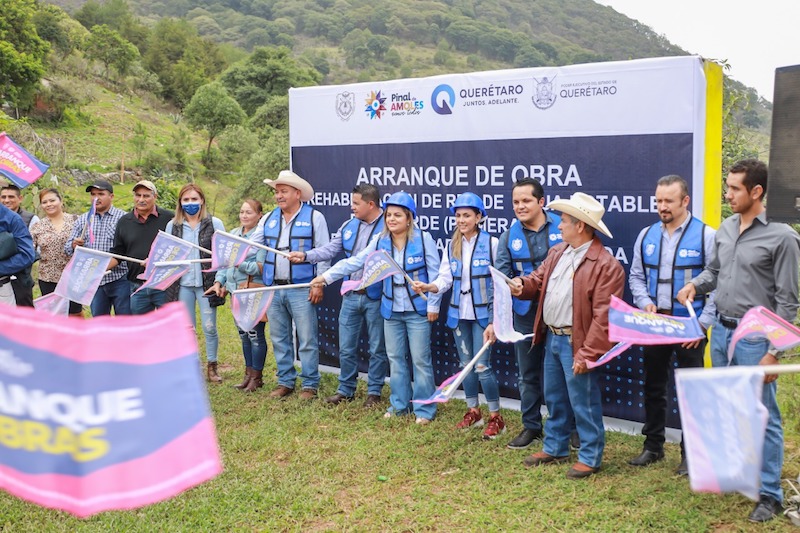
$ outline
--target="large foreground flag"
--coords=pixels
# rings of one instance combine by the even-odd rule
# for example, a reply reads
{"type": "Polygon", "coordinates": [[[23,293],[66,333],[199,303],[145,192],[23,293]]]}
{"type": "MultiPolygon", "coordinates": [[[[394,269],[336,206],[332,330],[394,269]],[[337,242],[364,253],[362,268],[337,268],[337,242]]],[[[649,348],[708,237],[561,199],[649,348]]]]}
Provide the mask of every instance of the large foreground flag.
{"type": "Polygon", "coordinates": [[[102,255],[89,248],[77,247],[71,259],[64,269],[54,292],[63,298],[86,305],[90,305],[112,258],[107,255],[102,255]]]}
{"type": "Polygon", "coordinates": [[[0,473],[0,489],[40,505],[64,510],[82,517],[112,509],[130,509],[164,500],[216,476],[221,470],[220,457],[206,393],[199,370],[197,341],[182,303],[172,303],[157,311],[143,316],[97,317],[90,321],[53,316],[44,324],[39,311],[23,308],[6,308],[0,316],[0,473]]]}
{"type": "Polygon", "coordinates": [[[261,321],[265,315],[274,295],[274,291],[269,289],[260,291],[235,291],[231,293],[233,318],[238,326],[242,331],[251,331],[259,321],[261,321]]]}
{"type": "Polygon", "coordinates": [[[368,255],[363,266],[363,274],[360,280],[346,280],[342,282],[340,294],[343,295],[350,291],[358,291],[396,274],[403,274],[403,271],[385,250],[376,250],[368,255]]]}
{"type": "Polygon", "coordinates": [[[217,230],[212,237],[212,264],[206,272],[233,267],[242,263],[250,252],[252,245],[248,243],[246,238],[240,237],[224,232],[217,230]]]}
{"type": "Polygon", "coordinates": [[[27,187],[40,178],[48,169],[49,165],[43,163],[37,159],[14,141],[3,131],[0,135],[0,173],[21,188],[27,187]]]}
{"type": "Polygon", "coordinates": [[[695,491],[720,493],[736,491],[754,500],[758,500],[763,445],[768,415],[767,409],[761,402],[764,373],[758,366],[737,366],[709,369],[676,369],[675,374],[676,387],[691,488],[695,491]]]}
{"type": "Polygon", "coordinates": [[[139,274],[138,278],[144,280],[150,279],[156,263],[165,262],[172,262],[184,260],[188,258],[192,251],[192,246],[186,241],[163,231],[159,231],[151,246],[148,256],[148,260],[143,273],[139,274]]]}
{"type": "Polygon", "coordinates": [[[507,343],[514,343],[520,340],[533,337],[533,333],[524,335],[516,331],[513,326],[513,321],[512,296],[509,288],[507,284],[508,278],[498,270],[490,266],[491,277],[492,275],[494,300],[493,301],[493,324],[495,335],[500,342],[507,343]]]}
{"type": "Polygon", "coordinates": [[[678,344],[705,338],[705,336],[699,323],[695,317],[679,317],[647,312],[629,305],[622,300],[612,295],[608,316],[609,322],[609,340],[616,342],[624,342],[641,345],[678,344]]]}
{"type": "Polygon", "coordinates": [[[732,337],[729,347],[728,360],[732,359],[737,342],[742,339],[755,337],[768,338],[771,344],[778,350],[787,350],[800,344],[800,329],[785,320],[776,314],[762,306],[758,306],[747,311],[741,320],[732,337]]]}

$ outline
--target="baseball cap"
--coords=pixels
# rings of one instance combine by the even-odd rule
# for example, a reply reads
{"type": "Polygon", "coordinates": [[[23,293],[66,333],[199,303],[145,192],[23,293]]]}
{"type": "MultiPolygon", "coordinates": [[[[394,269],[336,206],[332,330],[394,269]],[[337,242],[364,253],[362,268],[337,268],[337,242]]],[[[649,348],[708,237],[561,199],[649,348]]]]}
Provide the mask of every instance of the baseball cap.
{"type": "Polygon", "coordinates": [[[92,188],[96,189],[105,190],[109,192],[113,193],[113,186],[108,181],[102,180],[97,180],[91,184],[86,187],[85,191],[90,193],[92,188]]]}
{"type": "Polygon", "coordinates": [[[135,186],[133,187],[133,191],[140,187],[144,187],[148,189],[154,193],[155,194],[157,194],[157,190],[156,187],[151,181],[147,180],[142,180],[138,182],[137,182],[135,186]]]}

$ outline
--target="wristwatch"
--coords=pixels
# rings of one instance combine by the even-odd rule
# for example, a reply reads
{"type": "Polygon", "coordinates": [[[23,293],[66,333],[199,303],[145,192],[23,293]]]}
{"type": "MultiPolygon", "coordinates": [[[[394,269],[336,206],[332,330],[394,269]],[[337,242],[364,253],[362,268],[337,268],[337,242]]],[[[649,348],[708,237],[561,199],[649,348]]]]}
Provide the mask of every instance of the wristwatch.
{"type": "Polygon", "coordinates": [[[772,346],[768,349],[767,353],[771,355],[777,359],[781,359],[783,353],[772,346]]]}

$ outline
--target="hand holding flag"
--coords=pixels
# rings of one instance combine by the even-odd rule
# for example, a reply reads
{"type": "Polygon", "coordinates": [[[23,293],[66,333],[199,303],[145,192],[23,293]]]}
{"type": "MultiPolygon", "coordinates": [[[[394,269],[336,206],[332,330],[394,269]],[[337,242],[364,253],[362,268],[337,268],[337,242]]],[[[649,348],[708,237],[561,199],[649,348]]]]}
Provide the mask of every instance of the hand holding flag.
{"type": "Polygon", "coordinates": [[[516,331],[513,326],[513,320],[512,297],[510,288],[508,284],[511,280],[498,270],[490,266],[489,268],[492,276],[494,300],[493,301],[493,323],[495,335],[500,342],[507,343],[513,343],[524,339],[533,337],[533,333],[524,335],[516,331]]]}
{"type": "Polygon", "coordinates": [[[397,264],[385,250],[376,250],[368,255],[364,264],[362,276],[360,280],[347,280],[342,282],[341,291],[342,295],[350,291],[358,291],[396,274],[402,274],[403,272],[397,264]]]}

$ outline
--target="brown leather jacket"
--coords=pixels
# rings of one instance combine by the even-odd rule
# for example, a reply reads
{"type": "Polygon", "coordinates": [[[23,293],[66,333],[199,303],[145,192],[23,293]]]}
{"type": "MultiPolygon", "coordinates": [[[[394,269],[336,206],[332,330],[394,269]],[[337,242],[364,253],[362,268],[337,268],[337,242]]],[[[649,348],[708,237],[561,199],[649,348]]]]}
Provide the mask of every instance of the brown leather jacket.
{"type": "MultiPolygon", "coordinates": [[[[624,291],[625,272],[618,261],[606,251],[599,238],[595,236],[573,278],[573,314],[572,335],[573,357],[575,361],[595,361],[615,344],[608,340],[608,312],[612,293],[621,299],[624,291]]],[[[546,258],[537,270],[522,278],[523,288],[521,299],[539,300],[534,326],[534,344],[544,343],[546,336],[546,326],[542,320],[542,316],[549,278],[554,268],[569,245],[564,242],[551,248],[546,258]]]]}

